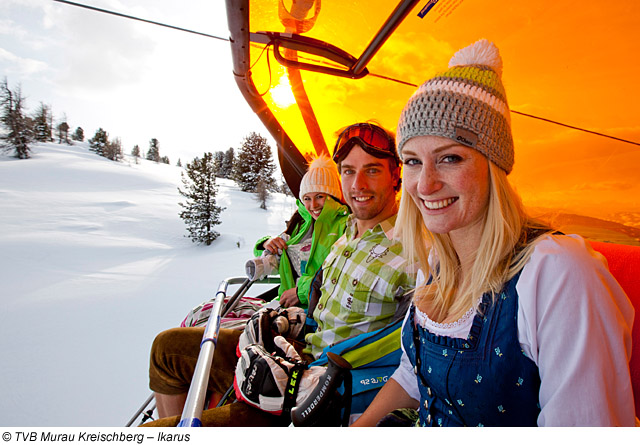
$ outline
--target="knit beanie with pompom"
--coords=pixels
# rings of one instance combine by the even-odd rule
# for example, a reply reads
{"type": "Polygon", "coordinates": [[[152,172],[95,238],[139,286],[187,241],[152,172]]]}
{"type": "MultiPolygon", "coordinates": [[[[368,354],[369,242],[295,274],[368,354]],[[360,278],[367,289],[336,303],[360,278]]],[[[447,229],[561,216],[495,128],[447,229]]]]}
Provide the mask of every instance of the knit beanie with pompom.
{"type": "Polygon", "coordinates": [[[428,135],[447,137],[461,144],[476,149],[508,174],[512,171],[514,160],[514,150],[510,119],[510,113],[504,88],[501,80],[502,70],[502,61],[498,49],[493,43],[484,39],[456,52],[449,63],[449,69],[423,83],[411,97],[403,110],[398,124],[396,137],[398,150],[401,157],[404,144],[413,137],[428,135]]]}
{"type": "Polygon", "coordinates": [[[323,155],[316,158],[311,162],[306,173],[303,177],[300,186],[300,192],[299,196],[301,200],[308,193],[325,193],[330,195],[340,201],[343,199],[342,194],[340,177],[335,163],[328,157],[323,155]]]}

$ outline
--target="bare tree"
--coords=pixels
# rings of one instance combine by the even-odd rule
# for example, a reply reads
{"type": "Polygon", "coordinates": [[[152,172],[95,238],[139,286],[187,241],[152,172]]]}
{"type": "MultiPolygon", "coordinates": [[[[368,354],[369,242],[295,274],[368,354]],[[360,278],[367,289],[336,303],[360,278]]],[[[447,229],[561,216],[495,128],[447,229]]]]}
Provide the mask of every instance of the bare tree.
{"type": "Polygon", "coordinates": [[[1,108],[0,121],[3,127],[7,130],[6,134],[1,136],[4,143],[3,145],[10,150],[15,150],[15,157],[22,159],[27,159],[31,150],[29,146],[32,136],[32,132],[29,123],[28,117],[24,114],[25,100],[22,94],[20,86],[13,90],[9,88],[6,77],[1,85],[0,83],[0,106],[1,108]]]}
{"type": "Polygon", "coordinates": [[[69,138],[69,130],[70,128],[67,122],[66,112],[61,121],[56,128],[57,131],[58,143],[65,143],[71,146],[71,142],[69,138]]]}
{"type": "Polygon", "coordinates": [[[111,141],[107,141],[103,154],[103,156],[111,160],[116,161],[121,161],[123,157],[122,147],[120,138],[116,138],[111,141]]]}
{"type": "Polygon", "coordinates": [[[267,208],[267,202],[270,198],[270,194],[268,184],[266,178],[266,176],[260,175],[256,187],[254,194],[256,199],[260,204],[260,208],[266,210],[267,208]]]}

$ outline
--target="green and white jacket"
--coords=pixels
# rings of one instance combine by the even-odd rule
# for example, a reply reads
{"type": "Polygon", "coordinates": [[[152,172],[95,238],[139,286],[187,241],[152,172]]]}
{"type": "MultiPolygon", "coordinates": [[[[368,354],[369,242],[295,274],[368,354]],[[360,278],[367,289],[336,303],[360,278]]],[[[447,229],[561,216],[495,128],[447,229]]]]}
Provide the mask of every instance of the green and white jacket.
{"type": "MultiPolygon", "coordinates": [[[[287,245],[295,245],[303,239],[313,224],[312,242],[308,260],[301,275],[296,281],[294,277],[294,270],[285,250],[280,258],[278,269],[281,282],[278,292],[279,297],[286,290],[297,287],[297,293],[301,306],[306,308],[308,304],[308,299],[311,283],[316,273],[320,269],[332,246],[344,234],[349,213],[347,206],[339,203],[328,195],[322,211],[315,224],[312,217],[301,202],[297,201],[298,211],[304,220],[294,231],[291,238],[287,241],[287,245]]],[[[271,237],[262,237],[256,244],[254,248],[254,255],[261,256],[264,250],[263,243],[271,237]]]]}

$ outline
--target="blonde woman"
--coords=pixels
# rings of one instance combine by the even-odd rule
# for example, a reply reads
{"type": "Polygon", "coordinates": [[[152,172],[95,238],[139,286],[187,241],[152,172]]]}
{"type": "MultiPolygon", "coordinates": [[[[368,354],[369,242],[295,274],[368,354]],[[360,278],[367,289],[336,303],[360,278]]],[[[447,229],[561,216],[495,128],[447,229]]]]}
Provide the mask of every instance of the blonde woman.
{"type": "Polygon", "coordinates": [[[400,408],[418,409],[420,426],[532,426],[611,425],[634,426],[634,405],[629,370],[633,309],[622,289],[609,272],[605,260],[578,235],[564,236],[528,217],[507,178],[515,161],[509,111],[501,79],[502,63],[497,47],[483,39],[455,54],[447,71],[425,82],[411,98],[403,110],[397,129],[398,149],[403,162],[403,189],[397,225],[406,256],[418,264],[426,277],[416,288],[414,301],[404,322],[402,337],[403,357],[399,368],[355,426],[372,426],[391,411],[400,408]]]}

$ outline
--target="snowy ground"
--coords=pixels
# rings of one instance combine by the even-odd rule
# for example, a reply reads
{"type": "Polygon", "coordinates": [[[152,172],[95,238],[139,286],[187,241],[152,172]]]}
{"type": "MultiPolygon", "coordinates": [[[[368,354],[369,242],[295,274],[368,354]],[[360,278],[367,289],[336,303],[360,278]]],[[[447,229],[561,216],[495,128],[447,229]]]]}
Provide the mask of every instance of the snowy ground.
{"type": "Polygon", "coordinates": [[[252,255],[253,242],[262,235],[279,233],[295,208],[293,199],[274,194],[265,212],[250,194],[240,192],[232,181],[219,180],[218,204],[228,208],[222,213],[221,235],[211,247],[198,246],[185,237],[185,226],[178,214],[180,168],[141,160],[138,166],[128,158],[119,164],[92,154],[83,143],[71,147],[57,144],[34,145],[33,159],[21,160],[0,154],[0,355],[0,426],[123,426],[149,394],[147,378],[149,346],[157,332],[179,324],[193,306],[212,297],[222,279],[243,274],[244,261],[252,255]]]}

